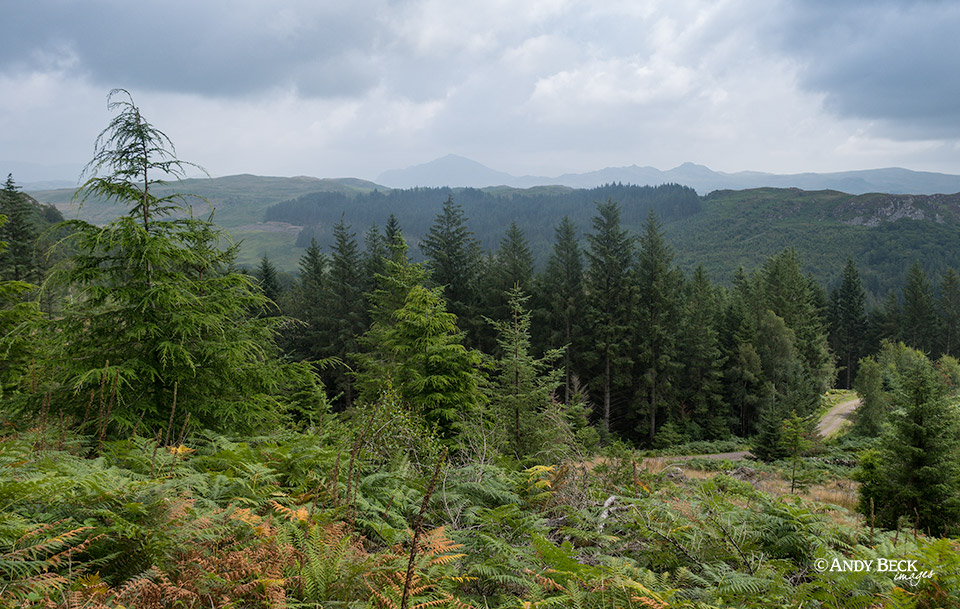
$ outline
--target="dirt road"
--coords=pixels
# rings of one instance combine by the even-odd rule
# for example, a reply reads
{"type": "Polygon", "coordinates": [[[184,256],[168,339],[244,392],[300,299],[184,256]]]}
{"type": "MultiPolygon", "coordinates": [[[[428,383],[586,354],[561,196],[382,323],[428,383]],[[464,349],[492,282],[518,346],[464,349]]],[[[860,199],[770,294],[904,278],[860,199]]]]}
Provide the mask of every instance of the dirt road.
{"type": "MultiPolygon", "coordinates": [[[[844,423],[848,421],[852,413],[860,403],[860,399],[854,399],[836,404],[826,413],[817,425],[817,430],[820,435],[826,438],[836,433],[844,423]]],[[[700,455],[668,456],[662,458],[677,461],[685,461],[693,458],[724,459],[734,461],[744,459],[753,456],[747,451],[700,455]]]]}
{"type": "Polygon", "coordinates": [[[850,417],[853,412],[860,403],[860,399],[853,399],[837,404],[828,411],[820,421],[817,426],[817,431],[825,438],[835,434],[839,429],[850,417]]]}

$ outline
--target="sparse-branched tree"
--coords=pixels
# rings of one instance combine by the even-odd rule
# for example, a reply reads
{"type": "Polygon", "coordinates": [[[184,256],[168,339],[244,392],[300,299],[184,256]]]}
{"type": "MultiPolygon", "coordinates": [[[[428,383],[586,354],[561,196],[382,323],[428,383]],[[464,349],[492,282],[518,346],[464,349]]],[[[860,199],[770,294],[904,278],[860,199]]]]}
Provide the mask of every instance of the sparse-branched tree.
{"type": "Polygon", "coordinates": [[[493,408],[499,412],[500,425],[512,428],[512,442],[515,453],[520,456],[538,451],[542,447],[530,446],[530,440],[534,437],[539,415],[551,402],[551,393],[559,386],[562,370],[553,369],[553,365],[562,355],[562,350],[551,350],[542,358],[534,358],[530,351],[530,314],[525,308],[525,304],[529,299],[518,285],[507,293],[511,316],[505,320],[490,320],[497,332],[497,357],[493,363],[494,376],[491,396],[493,408]]]}

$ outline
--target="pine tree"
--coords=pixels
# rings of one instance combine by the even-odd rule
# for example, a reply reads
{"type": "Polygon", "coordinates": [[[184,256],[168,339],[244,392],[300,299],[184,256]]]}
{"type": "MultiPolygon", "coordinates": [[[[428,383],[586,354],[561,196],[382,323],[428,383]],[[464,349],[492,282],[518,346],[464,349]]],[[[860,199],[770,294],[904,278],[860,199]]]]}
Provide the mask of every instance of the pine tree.
{"type": "MultiPolygon", "coordinates": [[[[664,241],[659,222],[651,210],[640,239],[640,251],[637,264],[637,299],[635,335],[637,376],[641,381],[639,391],[641,403],[647,412],[647,441],[652,443],[657,430],[658,413],[672,396],[674,383],[680,368],[677,340],[680,317],[679,297],[682,279],[678,271],[671,268],[672,252],[664,241]]],[[[673,418],[680,418],[677,412],[673,418]]]]}
{"type": "Polygon", "coordinates": [[[831,346],[840,359],[843,369],[844,387],[848,389],[852,386],[856,364],[862,354],[866,338],[867,320],[865,310],[865,294],[855,265],[852,259],[848,259],[840,284],[831,296],[831,346]]]}
{"type": "Polygon", "coordinates": [[[481,258],[480,244],[467,227],[467,220],[461,206],[455,203],[451,194],[443,203],[441,213],[436,217],[427,234],[420,244],[421,250],[426,258],[433,282],[442,288],[450,310],[457,318],[461,327],[466,330],[469,342],[476,345],[483,325],[478,313],[481,258]]]}
{"type": "Polygon", "coordinates": [[[6,242],[8,248],[0,254],[0,280],[21,281],[34,283],[39,281],[39,267],[36,249],[38,236],[37,221],[37,211],[13,180],[12,174],[8,174],[3,188],[0,192],[0,213],[6,217],[6,221],[0,228],[0,240],[6,242]]]}
{"type": "Polygon", "coordinates": [[[941,281],[939,302],[940,324],[942,330],[941,348],[942,352],[948,355],[955,356],[960,352],[960,275],[952,268],[948,268],[941,281]]]}
{"type": "Polygon", "coordinates": [[[602,397],[602,432],[610,432],[614,391],[628,374],[630,363],[631,314],[634,297],[631,275],[634,253],[633,239],[627,230],[620,228],[620,206],[612,201],[597,204],[598,215],[593,219],[593,233],[587,236],[589,247],[587,251],[588,268],[585,276],[586,310],[590,334],[593,338],[593,348],[583,354],[596,369],[595,377],[602,397]]]}
{"type": "Polygon", "coordinates": [[[96,153],[86,170],[92,175],[82,187],[81,196],[102,198],[129,206],[129,213],[101,228],[78,220],[68,223],[75,230],[68,244],[73,253],[48,282],[61,282],[75,291],[76,299],[52,325],[49,373],[62,389],[60,407],[80,417],[98,389],[107,405],[99,417],[101,434],[107,424],[123,431],[165,428],[169,438],[172,425],[192,424],[224,430],[247,430],[276,421],[282,411],[278,393],[302,373],[277,359],[276,321],[248,314],[266,306],[266,298],[247,275],[231,271],[236,246],[224,247],[225,235],[210,221],[193,218],[185,196],[175,194],[160,198],[155,194],[163,176],[181,177],[188,164],[177,159],[169,139],[145,120],[126,90],[110,92],[109,109],[120,111],[97,140],[96,153]]]}
{"type": "Polygon", "coordinates": [[[564,404],[570,404],[572,396],[571,378],[573,374],[573,363],[578,356],[582,335],[584,300],[583,262],[581,250],[576,239],[576,228],[568,216],[564,216],[555,231],[556,239],[541,283],[544,287],[544,297],[548,305],[547,317],[550,328],[549,343],[555,347],[564,346],[564,404]]]}

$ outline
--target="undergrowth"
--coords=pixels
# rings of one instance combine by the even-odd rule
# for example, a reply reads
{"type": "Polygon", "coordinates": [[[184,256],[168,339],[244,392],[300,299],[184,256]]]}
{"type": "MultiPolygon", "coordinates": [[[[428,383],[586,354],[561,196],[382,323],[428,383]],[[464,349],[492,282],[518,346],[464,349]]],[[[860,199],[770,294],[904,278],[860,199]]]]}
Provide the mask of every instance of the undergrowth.
{"type": "Polygon", "coordinates": [[[880,531],[854,519],[836,520],[837,509],[804,498],[763,493],[752,483],[723,473],[728,464],[713,461],[721,472],[702,479],[649,469],[625,450],[594,464],[567,462],[526,468],[437,456],[419,463],[403,450],[379,451],[369,436],[329,419],[319,428],[244,439],[205,434],[168,446],[142,436],[104,442],[55,428],[8,430],[0,439],[0,607],[92,608],[123,607],[524,607],[641,608],[682,607],[948,607],[960,604],[960,557],[957,541],[929,539],[910,530],[880,531]],[[934,573],[915,582],[895,580],[896,573],[817,570],[818,559],[915,559],[918,569],[934,573]]]}

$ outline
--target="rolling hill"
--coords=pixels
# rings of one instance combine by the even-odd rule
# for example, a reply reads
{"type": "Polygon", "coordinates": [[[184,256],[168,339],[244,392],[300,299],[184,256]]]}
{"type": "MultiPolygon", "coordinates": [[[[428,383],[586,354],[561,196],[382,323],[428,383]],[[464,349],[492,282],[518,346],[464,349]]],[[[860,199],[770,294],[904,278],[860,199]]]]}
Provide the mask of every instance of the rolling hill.
{"type": "MultiPolygon", "coordinates": [[[[848,256],[858,262],[870,302],[880,301],[891,287],[899,284],[913,260],[920,260],[934,283],[949,265],[960,269],[960,195],[847,194],[839,191],[769,188],[715,191],[703,197],[682,186],[643,187],[615,184],[587,190],[563,186],[463,188],[421,188],[394,190],[357,179],[276,178],[242,175],[205,180],[185,180],[177,189],[205,197],[211,203],[197,205],[199,214],[215,208],[215,220],[242,242],[239,263],[252,268],[265,253],[282,270],[295,272],[304,247],[313,236],[326,248],[331,244],[332,226],[343,217],[357,234],[362,247],[362,235],[372,223],[382,226],[391,212],[398,217],[415,258],[420,255],[417,245],[448,195],[463,206],[472,229],[486,250],[494,251],[509,223],[516,222],[523,230],[539,265],[549,257],[554,228],[562,215],[569,215],[584,233],[589,232],[595,201],[616,200],[622,204],[624,225],[637,233],[651,208],[663,220],[666,237],[674,248],[678,265],[688,273],[701,263],[716,280],[729,281],[737,267],[755,268],[768,256],[787,246],[797,248],[811,273],[824,284],[832,285],[848,256]]],[[[99,224],[110,220],[123,211],[115,205],[92,200],[79,207],[72,201],[72,189],[30,192],[38,201],[55,204],[67,218],[79,217],[99,224]]]]}

